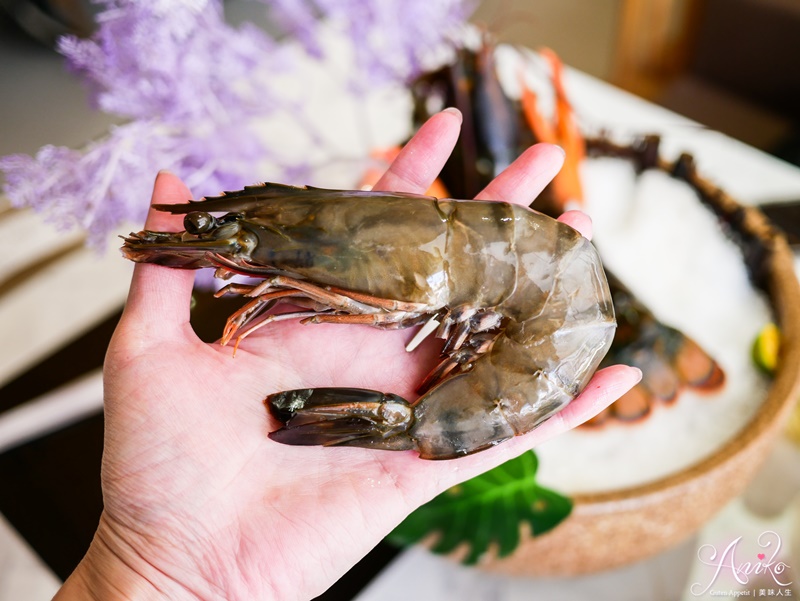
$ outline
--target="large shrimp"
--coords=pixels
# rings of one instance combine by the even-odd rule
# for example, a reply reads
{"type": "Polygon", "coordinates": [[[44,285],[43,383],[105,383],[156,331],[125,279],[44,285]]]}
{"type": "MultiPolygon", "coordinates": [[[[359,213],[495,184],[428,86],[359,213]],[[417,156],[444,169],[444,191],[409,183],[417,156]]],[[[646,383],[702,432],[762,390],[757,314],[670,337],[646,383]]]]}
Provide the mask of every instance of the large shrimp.
{"type": "Polygon", "coordinates": [[[253,299],[229,318],[221,342],[239,341],[263,325],[281,319],[300,319],[305,323],[367,324],[381,329],[424,325],[413,342],[435,331],[445,342],[441,361],[420,386],[421,397],[413,404],[393,394],[353,388],[322,388],[285,391],[266,397],[267,406],[285,426],[269,436],[287,444],[345,445],[394,450],[416,449],[424,459],[445,459],[476,452],[531,430],[569,403],[584,388],[608,349],[616,328],[608,287],[598,255],[591,243],[569,226],[521,206],[500,202],[444,200],[414,194],[328,190],[265,184],[199,202],[155,207],[184,217],[185,232],[171,233],[144,231],[126,238],[122,253],[131,260],[191,269],[213,266],[221,278],[237,272],[263,280],[256,285],[230,284],[219,292],[241,294],[253,299]],[[302,310],[272,315],[264,311],[280,301],[293,304],[302,310]]]}

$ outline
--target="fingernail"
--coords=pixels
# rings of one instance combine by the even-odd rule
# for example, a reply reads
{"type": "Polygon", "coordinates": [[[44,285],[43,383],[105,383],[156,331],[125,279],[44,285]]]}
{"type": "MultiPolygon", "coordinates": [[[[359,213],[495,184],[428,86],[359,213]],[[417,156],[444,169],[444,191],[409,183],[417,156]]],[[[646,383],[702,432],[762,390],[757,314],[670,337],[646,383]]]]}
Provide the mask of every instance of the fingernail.
{"type": "Polygon", "coordinates": [[[454,107],[447,107],[441,112],[451,114],[455,116],[459,119],[460,122],[463,121],[463,116],[460,110],[454,107]]]}
{"type": "Polygon", "coordinates": [[[637,383],[642,380],[643,374],[642,370],[636,367],[632,366],[630,366],[630,368],[633,372],[634,373],[638,375],[637,379],[637,383]]]}
{"type": "Polygon", "coordinates": [[[157,175],[176,175],[171,170],[167,169],[163,169],[159,170],[157,175]]]}

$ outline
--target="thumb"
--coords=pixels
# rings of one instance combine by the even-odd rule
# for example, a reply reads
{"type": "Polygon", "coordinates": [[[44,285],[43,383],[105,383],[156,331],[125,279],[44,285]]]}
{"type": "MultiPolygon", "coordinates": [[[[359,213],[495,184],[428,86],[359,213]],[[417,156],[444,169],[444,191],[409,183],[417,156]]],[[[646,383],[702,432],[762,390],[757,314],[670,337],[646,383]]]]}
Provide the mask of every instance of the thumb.
{"type": "MultiPolygon", "coordinates": [[[[194,280],[194,270],[181,270],[153,264],[136,263],[125,309],[122,319],[138,329],[145,331],[150,339],[171,337],[179,331],[185,332],[189,323],[191,292],[194,280]]],[[[173,204],[187,202],[192,196],[185,184],[175,175],[167,171],[160,171],[156,178],[151,203],[173,204]]],[[[157,211],[151,207],[146,220],[145,229],[155,231],[178,231],[182,229],[181,217],[157,211]]]]}

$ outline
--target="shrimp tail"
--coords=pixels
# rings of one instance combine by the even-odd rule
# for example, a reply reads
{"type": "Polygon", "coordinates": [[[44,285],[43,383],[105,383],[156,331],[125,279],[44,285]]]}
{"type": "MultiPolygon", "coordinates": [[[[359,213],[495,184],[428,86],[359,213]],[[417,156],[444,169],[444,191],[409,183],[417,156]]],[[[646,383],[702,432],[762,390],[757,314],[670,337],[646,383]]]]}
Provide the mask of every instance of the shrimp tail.
{"type": "Polygon", "coordinates": [[[278,442],[293,445],[355,446],[391,450],[407,450],[417,448],[408,433],[415,419],[412,408],[406,400],[394,394],[386,394],[372,390],[352,388],[316,388],[285,391],[268,396],[265,401],[273,416],[283,423],[282,428],[269,434],[270,438],[278,442]]]}
{"type": "Polygon", "coordinates": [[[265,402],[274,417],[284,424],[282,428],[269,434],[271,440],[292,445],[352,446],[389,450],[415,450],[421,458],[434,460],[451,459],[480,451],[500,443],[534,427],[567,404],[574,395],[565,391],[545,377],[534,377],[534,391],[523,386],[530,395],[520,393],[520,386],[501,376],[504,385],[508,384],[510,392],[503,396],[494,386],[498,378],[489,378],[492,367],[487,361],[478,361],[470,372],[449,377],[426,393],[412,405],[397,395],[356,388],[325,388],[290,390],[268,396],[265,402]],[[528,408],[524,415],[514,417],[519,404],[525,404],[528,408]],[[512,424],[508,419],[509,414],[518,423],[512,424]]]}
{"type": "MultiPolygon", "coordinates": [[[[271,439],[284,444],[297,445],[351,446],[389,450],[415,450],[422,459],[451,459],[479,451],[513,437],[515,433],[493,400],[486,401],[475,386],[481,386],[474,374],[454,376],[421,397],[413,406],[401,397],[372,390],[352,388],[325,388],[290,390],[268,396],[265,401],[273,416],[283,423],[283,427],[269,434],[271,439]]],[[[545,419],[555,409],[549,406],[546,411],[538,411],[540,419],[545,419]]]]}

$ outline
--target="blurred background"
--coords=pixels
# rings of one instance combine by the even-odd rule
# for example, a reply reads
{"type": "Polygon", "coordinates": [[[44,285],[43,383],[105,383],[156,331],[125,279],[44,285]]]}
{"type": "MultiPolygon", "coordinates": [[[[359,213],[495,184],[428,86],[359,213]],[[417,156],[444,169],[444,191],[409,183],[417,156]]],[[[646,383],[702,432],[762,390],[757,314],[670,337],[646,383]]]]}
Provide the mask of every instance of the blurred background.
{"type": "MultiPolygon", "coordinates": [[[[502,42],[554,49],[568,65],[789,162],[800,165],[800,4],[796,0],[483,0],[470,21],[484,25],[502,42]]],[[[90,542],[102,504],[98,476],[102,445],[102,417],[96,409],[47,435],[0,453],[0,601],[45,597],[73,569],[90,542]]],[[[63,58],[52,49],[56,38],[64,33],[90,34],[94,7],[79,0],[0,0],[0,156],[15,153],[34,154],[42,145],[53,144],[78,148],[122,120],[90,108],[82,82],[65,70],[63,58]]],[[[101,365],[104,351],[119,314],[119,303],[90,323],[76,325],[71,333],[0,383],[0,415],[83,374],[91,373],[101,365]]],[[[397,552],[381,546],[328,594],[327,599],[351,599],[397,552]]],[[[78,237],[62,233],[65,243],[33,269],[4,271],[0,276],[0,300],[42,272],[68,248],[72,253],[80,244],[78,237]]],[[[239,0],[224,3],[230,21],[253,20],[270,30],[259,5],[239,0]]],[[[195,312],[198,327],[209,340],[217,336],[219,323],[203,319],[213,311],[201,304],[195,312]]],[[[10,327],[16,318],[12,312],[0,309],[0,333],[10,327]]],[[[8,201],[0,197],[0,225],[11,223],[8,201]]],[[[52,302],[58,303],[58,292],[51,292],[52,302]]],[[[24,241],[25,230],[15,232],[24,241]]]]}
{"type": "Polygon", "coordinates": [[[797,163],[798,157],[797,125],[800,120],[800,41],[800,3],[794,0],[598,0],[590,2],[579,0],[509,1],[483,2],[475,16],[496,23],[500,39],[529,46],[549,46],[556,50],[568,64],[740,140],[797,163]]]}
{"type": "MultiPolygon", "coordinates": [[[[796,163],[800,160],[798,125],[800,118],[800,4],[794,0],[486,0],[479,3],[472,22],[486,25],[499,40],[531,47],[550,46],[570,65],[756,147],[796,163]]],[[[58,35],[67,31],[87,34],[92,28],[92,6],[81,0],[0,0],[1,47],[4,53],[19,55],[19,59],[0,63],[0,78],[7,83],[0,92],[0,107],[6,116],[16,111],[15,120],[37,117],[33,127],[6,128],[0,142],[0,154],[34,151],[44,143],[76,144],[85,140],[78,135],[103,133],[110,118],[89,109],[79,81],[65,72],[60,59],[48,50],[58,35]],[[85,124],[77,135],[64,115],[45,110],[54,101],[85,124]],[[44,87],[58,84],[57,98],[44,87]]],[[[225,8],[230,20],[250,19],[270,28],[257,4],[240,0],[228,0],[225,8]]]]}

